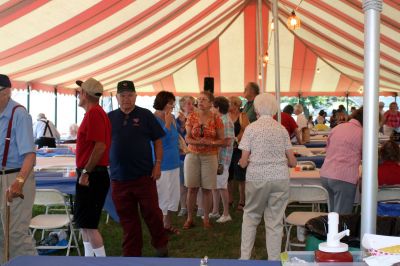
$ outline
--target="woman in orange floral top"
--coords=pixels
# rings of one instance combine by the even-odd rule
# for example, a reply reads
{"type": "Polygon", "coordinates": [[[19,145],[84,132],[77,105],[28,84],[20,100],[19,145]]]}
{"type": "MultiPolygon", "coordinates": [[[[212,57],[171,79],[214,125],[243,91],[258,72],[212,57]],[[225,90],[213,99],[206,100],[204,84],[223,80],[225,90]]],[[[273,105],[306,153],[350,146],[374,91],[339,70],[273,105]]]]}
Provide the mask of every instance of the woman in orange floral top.
{"type": "Polygon", "coordinates": [[[212,197],[211,190],[216,188],[216,180],[218,164],[218,160],[217,156],[219,146],[225,145],[224,136],[224,130],[222,120],[210,111],[215,97],[210,93],[206,91],[201,93],[197,100],[198,102],[198,110],[190,114],[187,119],[186,126],[187,133],[186,138],[188,145],[189,152],[186,156],[184,164],[184,168],[185,186],[188,187],[188,197],[187,202],[188,214],[187,219],[183,227],[185,229],[193,228],[193,212],[199,187],[202,187],[203,197],[204,218],[203,223],[203,228],[210,228],[209,218],[209,214],[211,207],[212,197]]]}

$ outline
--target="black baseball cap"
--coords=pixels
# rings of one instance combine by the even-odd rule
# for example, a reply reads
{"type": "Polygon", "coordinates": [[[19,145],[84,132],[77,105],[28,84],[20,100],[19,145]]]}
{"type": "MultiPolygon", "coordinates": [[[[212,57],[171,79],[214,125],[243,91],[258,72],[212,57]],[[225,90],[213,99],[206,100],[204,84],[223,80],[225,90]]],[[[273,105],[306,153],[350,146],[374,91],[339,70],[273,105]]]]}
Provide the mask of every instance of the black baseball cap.
{"type": "Polygon", "coordinates": [[[133,82],[128,80],[126,80],[118,82],[117,89],[117,93],[121,93],[126,91],[129,92],[135,92],[135,87],[133,82]]]}
{"type": "Polygon", "coordinates": [[[0,74],[0,91],[7,88],[11,88],[11,84],[10,80],[8,76],[3,74],[0,74]]]}

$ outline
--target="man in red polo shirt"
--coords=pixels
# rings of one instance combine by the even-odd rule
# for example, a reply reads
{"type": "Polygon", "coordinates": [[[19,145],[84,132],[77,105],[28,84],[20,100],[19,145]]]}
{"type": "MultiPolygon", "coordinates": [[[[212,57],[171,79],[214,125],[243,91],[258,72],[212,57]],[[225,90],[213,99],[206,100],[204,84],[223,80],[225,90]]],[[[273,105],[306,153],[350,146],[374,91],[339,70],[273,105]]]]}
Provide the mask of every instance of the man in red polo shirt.
{"type": "Polygon", "coordinates": [[[99,104],[99,99],[103,91],[103,85],[95,79],[91,78],[84,82],[80,81],[76,82],[79,87],[77,91],[79,94],[79,106],[87,111],[77,133],[76,160],[78,178],[76,186],[76,200],[75,205],[74,220],[77,226],[82,229],[82,233],[85,252],[85,256],[106,256],[102,237],[98,230],[98,225],[105,199],[109,189],[110,183],[107,167],[109,163],[109,151],[111,140],[111,126],[107,115],[99,104]]]}

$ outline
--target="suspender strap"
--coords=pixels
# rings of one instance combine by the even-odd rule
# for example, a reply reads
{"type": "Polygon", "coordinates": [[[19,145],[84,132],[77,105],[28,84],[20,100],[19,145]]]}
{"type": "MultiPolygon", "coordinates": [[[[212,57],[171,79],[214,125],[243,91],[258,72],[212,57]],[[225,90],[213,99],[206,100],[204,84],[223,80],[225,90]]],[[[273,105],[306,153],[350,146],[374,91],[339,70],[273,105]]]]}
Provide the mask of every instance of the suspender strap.
{"type": "Polygon", "coordinates": [[[43,138],[45,135],[48,127],[51,137],[53,137],[53,134],[50,128],[49,124],[49,120],[48,120],[44,123],[46,124],[45,129],[43,134],[43,138]]]}
{"type": "Polygon", "coordinates": [[[14,114],[16,109],[20,107],[25,108],[21,105],[15,105],[17,106],[13,107],[11,117],[8,124],[7,134],[6,136],[4,150],[2,164],[2,168],[4,169],[6,165],[8,156],[9,147],[11,139],[11,134],[13,119],[14,114]]]}

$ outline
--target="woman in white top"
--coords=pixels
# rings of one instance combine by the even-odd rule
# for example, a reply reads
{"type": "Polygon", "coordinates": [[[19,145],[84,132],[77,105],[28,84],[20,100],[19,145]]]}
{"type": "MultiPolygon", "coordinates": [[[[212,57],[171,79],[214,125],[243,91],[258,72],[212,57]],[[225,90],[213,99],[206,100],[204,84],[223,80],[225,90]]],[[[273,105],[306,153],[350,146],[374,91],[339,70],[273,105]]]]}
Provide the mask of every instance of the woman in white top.
{"type": "Polygon", "coordinates": [[[278,111],[278,105],[273,95],[265,93],[257,96],[254,101],[254,107],[259,119],[247,126],[239,146],[242,151],[242,156],[239,162],[240,167],[247,167],[245,192],[246,200],[243,217],[241,243],[241,259],[250,259],[256,233],[256,229],[264,215],[267,243],[268,260],[279,260],[280,256],[283,231],[283,219],[289,196],[289,166],[294,167],[296,162],[287,130],[271,117],[278,111]]]}

